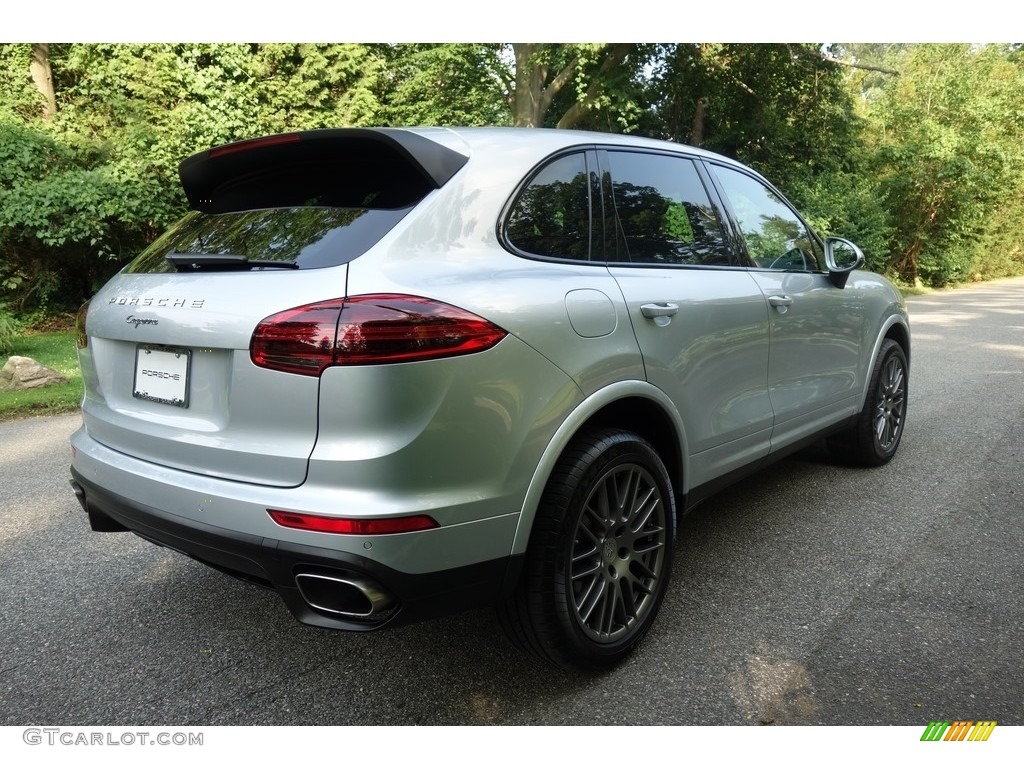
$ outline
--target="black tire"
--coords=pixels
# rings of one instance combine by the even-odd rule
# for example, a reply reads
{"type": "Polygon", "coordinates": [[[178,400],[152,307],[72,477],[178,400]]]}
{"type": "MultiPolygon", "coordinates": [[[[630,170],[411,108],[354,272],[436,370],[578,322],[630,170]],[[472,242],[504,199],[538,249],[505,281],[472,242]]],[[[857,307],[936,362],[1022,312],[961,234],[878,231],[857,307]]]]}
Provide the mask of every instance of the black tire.
{"type": "Polygon", "coordinates": [[[864,466],[879,466],[888,462],[895,455],[904,430],[907,408],[909,373],[906,357],[902,347],[895,341],[888,339],[883,342],[872,371],[866,401],[853,428],[829,439],[829,447],[835,457],[847,462],[864,466]]]}
{"type": "Polygon", "coordinates": [[[498,609],[502,624],[513,643],[546,663],[569,669],[592,670],[609,666],[628,656],[650,627],[660,607],[670,575],[675,524],[675,502],[669,475],[653,447],[636,433],[602,428],[579,435],[564,452],[550,478],[537,511],[520,581],[513,596],[498,609]]]}

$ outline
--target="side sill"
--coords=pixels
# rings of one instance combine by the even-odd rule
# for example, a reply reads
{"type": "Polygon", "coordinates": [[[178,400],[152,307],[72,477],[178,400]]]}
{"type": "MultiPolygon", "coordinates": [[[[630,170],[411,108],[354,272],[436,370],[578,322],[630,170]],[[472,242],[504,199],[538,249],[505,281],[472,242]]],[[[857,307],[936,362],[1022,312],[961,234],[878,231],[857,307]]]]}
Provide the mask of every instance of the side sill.
{"type": "Polygon", "coordinates": [[[694,488],[691,488],[680,506],[684,516],[702,502],[743,479],[793,454],[810,447],[830,436],[844,431],[854,426],[859,414],[846,418],[824,430],[777,449],[759,460],[743,467],[736,469],[694,488]]]}

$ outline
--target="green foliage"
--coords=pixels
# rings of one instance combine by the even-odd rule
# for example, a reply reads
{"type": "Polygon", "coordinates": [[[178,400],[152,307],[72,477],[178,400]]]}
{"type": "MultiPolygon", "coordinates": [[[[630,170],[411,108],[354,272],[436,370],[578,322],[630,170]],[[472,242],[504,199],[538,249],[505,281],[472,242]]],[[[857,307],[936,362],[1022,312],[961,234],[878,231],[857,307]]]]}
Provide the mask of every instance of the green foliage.
{"type": "Polygon", "coordinates": [[[815,46],[791,44],[682,44],[669,48],[655,74],[655,91],[660,97],[659,109],[665,137],[685,143],[694,143],[751,165],[788,191],[798,184],[809,185],[817,174],[848,168],[848,153],[860,127],[839,67],[823,59],[815,46]]]}
{"type": "Polygon", "coordinates": [[[508,63],[502,60],[502,46],[497,44],[398,44],[377,47],[386,62],[381,78],[383,106],[380,114],[383,122],[389,125],[448,125],[452,126],[511,125],[511,114],[508,101],[509,78],[508,63]]]}
{"type": "Polygon", "coordinates": [[[610,132],[614,133],[639,131],[651,97],[645,72],[660,51],[656,45],[626,44],[576,44],[559,46],[566,49],[561,55],[572,55],[575,63],[575,75],[572,88],[561,91],[553,100],[553,116],[548,123],[559,127],[610,132]]]}
{"type": "Polygon", "coordinates": [[[53,120],[44,120],[28,74],[29,45],[0,46],[0,108],[0,296],[7,296],[19,311],[40,307],[76,306],[186,210],[176,171],[181,158],[214,145],[273,132],[376,122],[380,106],[375,93],[380,59],[363,45],[118,44],[79,44],[50,47],[59,110],[53,120]]]}
{"type": "Polygon", "coordinates": [[[633,130],[639,126],[641,113],[646,109],[646,68],[658,51],[657,46],[625,43],[585,43],[563,44],[517,43],[510,47],[515,66],[508,85],[514,125],[521,126],[592,129],[619,132],[633,130]]]}
{"type": "Polygon", "coordinates": [[[689,244],[695,242],[695,235],[684,204],[680,202],[668,203],[663,215],[660,230],[667,238],[689,244]]]}
{"type": "Polygon", "coordinates": [[[968,279],[991,257],[984,245],[1007,239],[998,232],[1020,219],[1020,201],[1024,186],[1024,149],[1019,138],[1024,134],[1024,112],[1019,103],[1024,88],[1024,68],[1008,60],[1006,50],[998,46],[918,45],[897,51],[901,76],[868,103],[872,154],[866,170],[879,182],[879,191],[893,222],[891,270],[907,281],[918,279],[935,287],[968,279]]]}
{"type": "Polygon", "coordinates": [[[862,172],[832,171],[820,174],[808,185],[798,185],[790,191],[790,196],[806,215],[812,227],[821,234],[845,237],[858,244],[865,255],[868,268],[883,273],[889,271],[891,241],[896,231],[880,194],[878,181],[871,175],[862,172]]]}
{"type": "Polygon", "coordinates": [[[985,229],[978,239],[971,274],[971,279],[990,279],[1024,274],[1024,240],[1020,237],[1024,229],[1024,188],[1018,186],[1014,195],[1003,203],[991,216],[985,229]]]}
{"type": "Polygon", "coordinates": [[[0,298],[16,313],[75,306],[186,211],[176,172],[181,158],[211,146],[263,134],[331,126],[528,124],[641,133],[703,146],[750,163],[774,181],[822,232],[844,235],[860,243],[873,268],[934,285],[1024,271],[1019,233],[1024,225],[1024,57],[1019,46],[844,44],[831,47],[828,54],[870,69],[840,68],[815,44],[371,44],[51,44],[49,50],[57,101],[57,114],[44,119],[44,101],[29,75],[30,44],[0,44],[0,298]]]}
{"type": "Polygon", "coordinates": [[[2,306],[0,306],[0,356],[7,356],[13,351],[14,345],[18,332],[18,325],[13,316],[2,306]]]}
{"type": "Polygon", "coordinates": [[[9,111],[14,115],[26,119],[37,116],[41,112],[43,101],[40,94],[33,85],[29,72],[29,63],[31,52],[31,44],[0,44],[0,111],[9,111]]]}

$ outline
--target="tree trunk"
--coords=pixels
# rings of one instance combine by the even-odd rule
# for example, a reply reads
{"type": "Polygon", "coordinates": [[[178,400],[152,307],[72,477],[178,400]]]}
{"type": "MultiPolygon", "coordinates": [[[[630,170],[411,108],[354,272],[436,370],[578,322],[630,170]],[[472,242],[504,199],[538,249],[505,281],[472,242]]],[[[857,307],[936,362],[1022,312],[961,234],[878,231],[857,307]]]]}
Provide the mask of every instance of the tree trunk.
{"type": "Polygon", "coordinates": [[[693,146],[701,146],[704,137],[705,115],[707,99],[702,97],[697,100],[695,111],[688,143],[693,146]]]}
{"type": "Polygon", "coordinates": [[[547,73],[547,67],[535,61],[535,54],[539,46],[535,44],[521,44],[512,45],[515,59],[515,88],[513,96],[513,124],[517,127],[536,127],[542,123],[543,117],[541,106],[543,88],[547,73]]]}
{"type": "Polygon", "coordinates": [[[515,79],[515,91],[513,95],[513,124],[517,127],[538,127],[542,126],[552,102],[558,92],[570,82],[575,74],[577,63],[575,58],[563,68],[549,81],[550,62],[545,60],[551,55],[551,50],[544,52],[545,44],[531,43],[512,44],[516,66],[515,79]]]}
{"type": "Polygon", "coordinates": [[[31,48],[31,55],[29,69],[33,81],[45,100],[43,107],[43,119],[50,119],[56,114],[57,108],[51,68],[49,57],[49,44],[43,43],[32,43],[31,48]]]}

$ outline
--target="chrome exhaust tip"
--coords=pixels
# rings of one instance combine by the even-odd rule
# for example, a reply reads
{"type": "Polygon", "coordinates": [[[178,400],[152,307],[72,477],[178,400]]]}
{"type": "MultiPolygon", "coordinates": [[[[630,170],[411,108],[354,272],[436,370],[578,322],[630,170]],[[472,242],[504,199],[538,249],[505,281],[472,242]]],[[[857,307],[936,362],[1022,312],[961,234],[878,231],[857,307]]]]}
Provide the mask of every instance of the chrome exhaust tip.
{"type": "Polygon", "coordinates": [[[295,575],[296,585],[304,601],[312,608],[319,611],[352,619],[368,621],[383,620],[395,605],[395,600],[381,587],[369,578],[354,574],[340,574],[333,575],[306,572],[295,575]]]}

